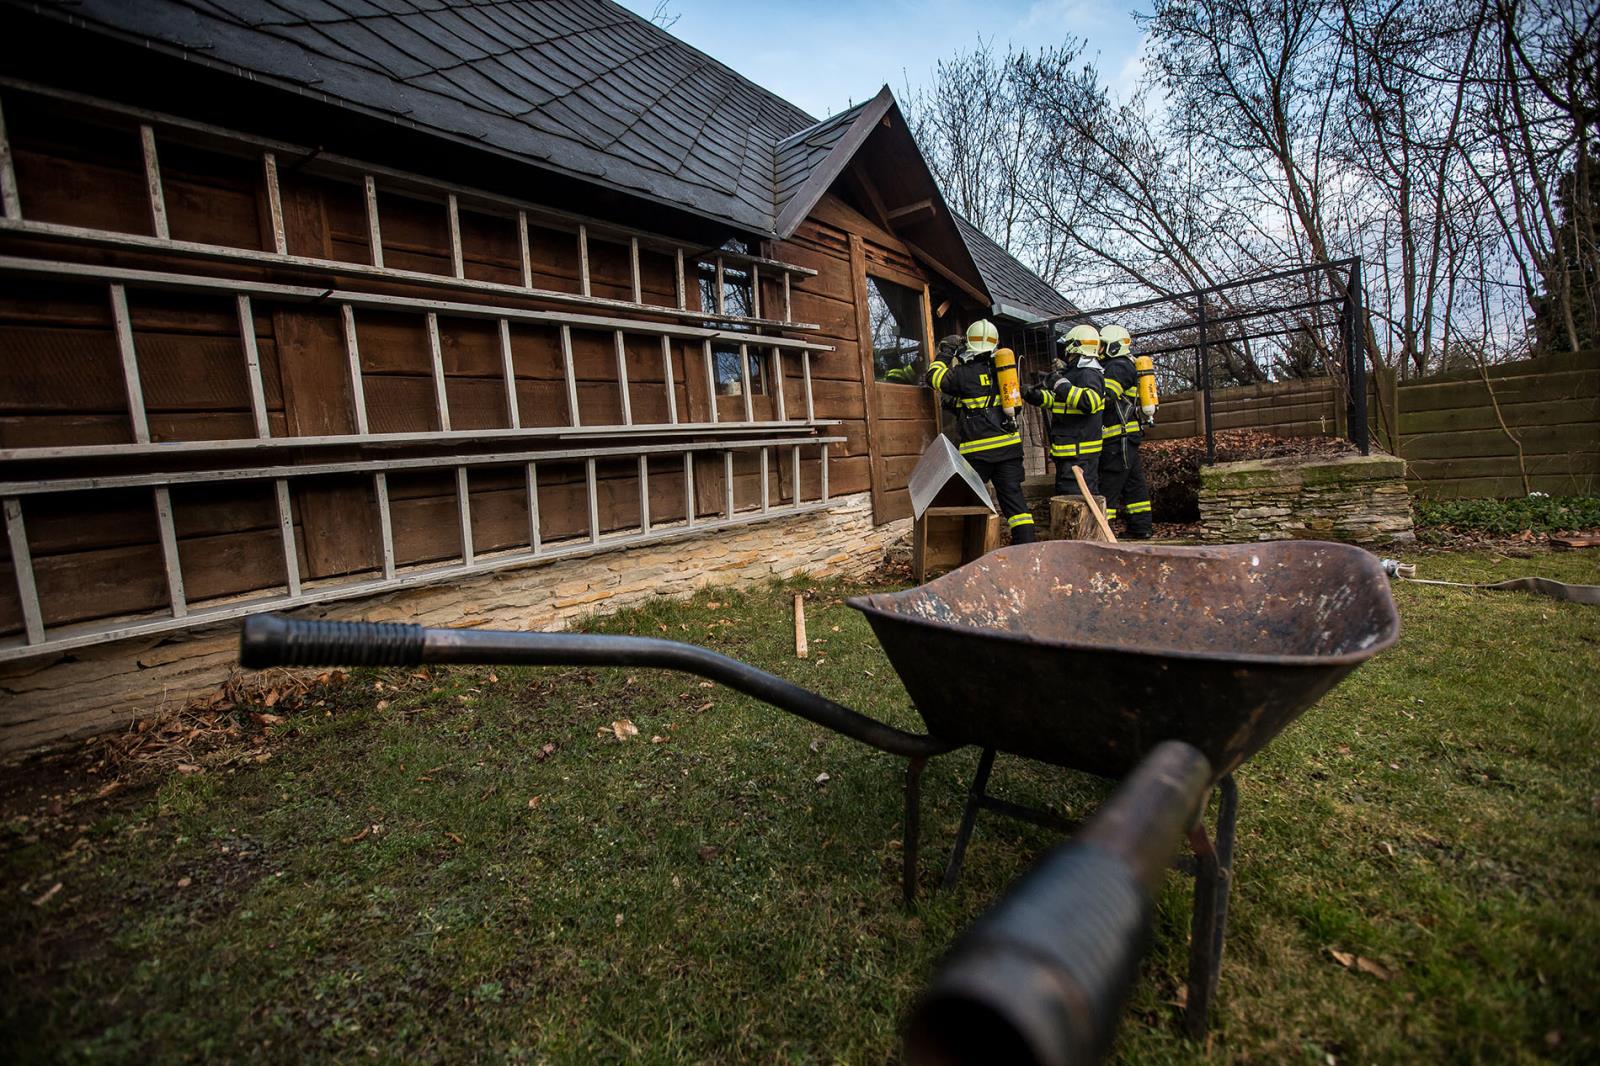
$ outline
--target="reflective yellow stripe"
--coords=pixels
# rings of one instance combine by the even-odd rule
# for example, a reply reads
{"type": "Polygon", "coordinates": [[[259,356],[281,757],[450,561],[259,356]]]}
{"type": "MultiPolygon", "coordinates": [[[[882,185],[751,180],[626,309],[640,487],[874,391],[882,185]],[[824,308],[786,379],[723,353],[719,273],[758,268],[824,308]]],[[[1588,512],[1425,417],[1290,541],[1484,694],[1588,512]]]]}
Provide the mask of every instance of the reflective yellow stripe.
{"type": "Polygon", "coordinates": [[[1013,528],[1022,525],[1035,523],[1032,514],[1026,513],[1009,517],[1007,521],[1008,527],[1013,528]]]}
{"type": "Polygon", "coordinates": [[[1090,394],[1090,414],[1104,411],[1104,398],[1101,393],[1092,391],[1090,394]]]}
{"type": "Polygon", "coordinates": [[[1103,427],[1102,438],[1107,439],[1120,436],[1124,433],[1124,425],[1120,423],[1113,423],[1103,427]]]}
{"type": "Polygon", "coordinates": [[[1151,511],[1151,503],[1148,501],[1129,503],[1126,508],[1128,513],[1142,513],[1151,511]]]}
{"type": "Polygon", "coordinates": [[[1116,517],[1117,513],[1117,508],[1113,507],[1107,507],[1105,510],[1105,515],[1108,520],[1116,517]]]}
{"type": "Polygon", "coordinates": [[[1130,420],[1123,424],[1126,432],[1130,433],[1139,432],[1141,427],[1139,421],[1135,420],[1130,420]]]}
{"type": "Polygon", "coordinates": [[[970,408],[984,408],[992,406],[999,406],[1000,402],[999,397],[992,396],[988,397],[963,398],[958,401],[962,406],[970,408]]]}
{"type": "Polygon", "coordinates": [[[943,380],[949,369],[947,365],[936,360],[931,366],[929,380],[932,386],[937,389],[941,386],[943,380]]]}
{"type": "Polygon", "coordinates": [[[958,451],[964,454],[979,451],[995,449],[1013,444],[1020,444],[1020,433],[1014,432],[1009,434],[985,438],[963,443],[959,445],[958,451]]]}
{"type": "Polygon", "coordinates": [[[1122,385],[1113,378],[1107,377],[1104,382],[1106,389],[1118,397],[1125,397],[1125,391],[1122,385]]]}
{"type": "Polygon", "coordinates": [[[1099,454],[1103,447],[1103,442],[1099,440],[1071,443],[1058,443],[1052,442],[1049,449],[1052,456],[1059,457],[1085,456],[1099,454]]]}

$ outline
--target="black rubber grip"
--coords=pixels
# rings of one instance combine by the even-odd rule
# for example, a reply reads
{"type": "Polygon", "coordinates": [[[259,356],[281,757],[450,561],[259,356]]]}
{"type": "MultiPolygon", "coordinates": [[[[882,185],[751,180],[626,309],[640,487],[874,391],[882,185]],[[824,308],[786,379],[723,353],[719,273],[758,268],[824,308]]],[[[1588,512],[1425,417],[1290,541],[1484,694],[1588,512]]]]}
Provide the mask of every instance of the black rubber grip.
{"type": "Polygon", "coordinates": [[[972,1063],[1001,1061],[1058,1065],[1099,1062],[1105,1056],[1150,937],[1152,904],[1124,862],[1091,846],[1069,845],[1046,857],[956,943],[909,1021],[907,1051],[911,1063],[972,1063]]]}
{"type": "Polygon", "coordinates": [[[240,662],[242,666],[255,669],[276,666],[395,666],[414,665],[422,663],[425,637],[423,627],[405,624],[296,620],[268,614],[246,617],[241,631],[240,662]]]}

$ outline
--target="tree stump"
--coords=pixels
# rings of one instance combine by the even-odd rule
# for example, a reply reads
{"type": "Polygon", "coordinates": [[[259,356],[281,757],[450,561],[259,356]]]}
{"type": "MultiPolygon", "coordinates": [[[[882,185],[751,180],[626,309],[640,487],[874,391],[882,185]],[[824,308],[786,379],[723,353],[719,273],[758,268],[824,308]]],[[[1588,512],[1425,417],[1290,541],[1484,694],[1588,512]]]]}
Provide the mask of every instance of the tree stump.
{"type": "MultiPolygon", "coordinates": [[[[1075,496],[1055,496],[1051,498],[1049,535],[1051,539],[1106,541],[1095,520],[1092,513],[1081,497],[1075,496]]],[[[1104,498],[1096,495],[1095,501],[1104,509],[1104,498]]]]}

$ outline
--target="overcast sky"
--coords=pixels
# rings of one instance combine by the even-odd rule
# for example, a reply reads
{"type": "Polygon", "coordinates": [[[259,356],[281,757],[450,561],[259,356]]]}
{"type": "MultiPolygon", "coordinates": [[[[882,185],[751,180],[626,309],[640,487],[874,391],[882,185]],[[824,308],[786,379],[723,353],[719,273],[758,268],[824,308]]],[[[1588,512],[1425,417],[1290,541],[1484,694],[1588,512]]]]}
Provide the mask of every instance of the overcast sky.
{"type": "MultiPolygon", "coordinates": [[[[1138,31],[1132,19],[1133,0],[804,0],[768,3],[750,0],[667,0],[668,13],[679,17],[669,32],[821,119],[871,97],[885,82],[901,98],[908,82],[914,90],[927,79],[936,61],[990,39],[1002,53],[1008,43],[1031,48],[1057,44],[1071,34],[1085,39],[1106,81],[1119,91],[1131,87],[1140,70],[1138,31]]],[[[650,17],[658,0],[620,0],[625,6],[650,17]]]]}

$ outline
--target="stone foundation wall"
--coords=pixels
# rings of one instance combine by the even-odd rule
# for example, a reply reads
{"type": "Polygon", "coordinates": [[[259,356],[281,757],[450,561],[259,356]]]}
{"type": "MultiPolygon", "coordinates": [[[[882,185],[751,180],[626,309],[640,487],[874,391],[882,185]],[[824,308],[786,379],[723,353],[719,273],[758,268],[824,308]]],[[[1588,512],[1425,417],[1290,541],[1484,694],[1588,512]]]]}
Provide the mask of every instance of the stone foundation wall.
{"type": "MultiPolygon", "coordinates": [[[[291,613],[298,617],[358,619],[440,625],[559,630],[586,616],[613,612],[659,595],[686,598],[707,585],[746,586],[805,573],[820,576],[864,576],[880,565],[886,543],[904,535],[910,520],[873,526],[870,493],[839,498],[829,510],[654,544],[483,575],[462,582],[409,589],[363,599],[307,607],[291,613]]],[[[171,711],[216,690],[236,668],[237,622],[231,622],[176,634],[92,646],[54,657],[0,665],[0,754],[12,754],[62,739],[108,731],[136,719],[171,711]]]]}
{"type": "Polygon", "coordinates": [[[1398,458],[1376,454],[1368,456],[1346,456],[1308,461],[1294,457],[1224,463],[1201,468],[1200,508],[1203,540],[1225,542],[1283,539],[1322,539],[1369,545],[1384,545],[1414,540],[1409,493],[1404,482],[1405,464],[1398,458]]]}

